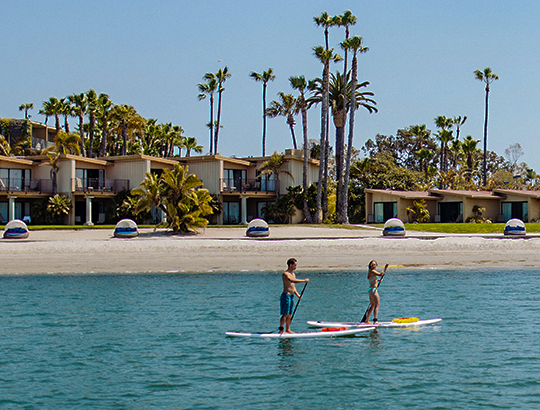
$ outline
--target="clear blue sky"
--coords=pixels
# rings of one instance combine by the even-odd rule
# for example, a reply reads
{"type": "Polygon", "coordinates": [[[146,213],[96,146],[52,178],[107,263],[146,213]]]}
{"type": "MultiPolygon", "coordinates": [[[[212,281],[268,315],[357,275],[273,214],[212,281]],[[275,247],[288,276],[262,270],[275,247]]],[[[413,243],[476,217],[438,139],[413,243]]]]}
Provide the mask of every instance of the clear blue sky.
{"type": "MultiPolygon", "coordinates": [[[[197,85],[205,73],[227,65],[232,73],[223,96],[222,128],[218,147],[221,155],[261,155],[262,118],[261,85],[249,78],[249,73],[273,68],[277,78],[268,88],[269,100],[277,98],[277,91],[292,92],[287,79],[292,75],[304,75],[310,79],[321,75],[322,67],[313,56],[312,47],[324,43],[323,31],[314,24],[313,17],[325,11],[334,16],[350,8],[359,19],[351,34],[362,36],[370,51],[359,58],[359,79],[370,81],[380,113],[370,115],[365,111],[358,112],[356,119],[355,147],[359,148],[378,133],[395,136],[397,129],[424,123],[435,132],[433,120],[438,115],[469,117],[461,132],[482,141],[484,116],[484,85],[474,78],[473,71],[488,66],[501,78],[492,85],[490,96],[488,148],[502,155],[509,144],[520,143],[525,153],[520,159],[540,173],[540,83],[535,74],[540,66],[539,2],[530,0],[517,1],[411,0],[329,1],[311,0],[262,2],[241,0],[226,2],[213,0],[155,1],[79,1],[6,0],[2,3],[0,91],[0,118],[20,118],[19,104],[34,102],[33,119],[44,121],[38,113],[43,101],[52,96],[61,97],[93,89],[109,94],[114,103],[133,105],[143,117],[181,125],[188,136],[194,136],[208,151],[208,100],[198,101],[197,85]]],[[[292,147],[290,134],[283,118],[268,119],[267,153],[292,147]]],[[[310,111],[309,138],[319,138],[319,107],[310,111]]],[[[336,47],[343,37],[343,29],[331,29],[330,44],[336,47]]],[[[296,136],[301,137],[300,117],[296,136]]]]}

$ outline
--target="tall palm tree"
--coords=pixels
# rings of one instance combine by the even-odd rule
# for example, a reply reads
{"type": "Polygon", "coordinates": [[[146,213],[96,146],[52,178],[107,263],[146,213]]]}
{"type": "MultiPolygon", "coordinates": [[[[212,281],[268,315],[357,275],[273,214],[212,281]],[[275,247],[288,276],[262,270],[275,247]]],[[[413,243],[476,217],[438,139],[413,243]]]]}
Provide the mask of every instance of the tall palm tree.
{"type": "Polygon", "coordinates": [[[71,133],[70,132],[68,118],[74,114],[73,108],[70,102],[65,98],[61,98],[60,100],[59,98],[60,109],[60,113],[64,118],[64,129],[67,134],[71,133]]]}
{"type": "Polygon", "coordinates": [[[203,77],[207,82],[198,84],[199,93],[198,98],[200,100],[204,99],[209,95],[210,109],[210,120],[208,124],[210,132],[209,153],[213,153],[213,146],[214,124],[214,94],[218,88],[218,83],[216,78],[213,73],[208,73],[203,77]]]}
{"type": "Polygon", "coordinates": [[[456,118],[455,116],[452,120],[453,125],[456,126],[456,139],[459,140],[461,126],[463,126],[467,119],[467,116],[462,116],[464,117],[458,116],[456,118]]]}
{"type": "Polygon", "coordinates": [[[69,102],[73,105],[73,114],[78,117],[79,122],[80,148],[82,154],[86,151],[84,150],[85,146],[84,129],[83,125],[84,121],[84,117],[87,111],[87,101],[86,97],[84,93],[78,94],[73,94],[67,97],[69,102]]]}
{"type": "Polygon", "coordinates": [[[487,182],[487,139],[488,117],[488,100],[490,89],[490,84],[494,81],[499,79],[498,75],[492,72],[492,69],[489,67],[485,67],[483,71],[479,70],[474,70],[475,78],[485,83],[485,111],[484,134],[484,145],[483,168],[483,185],[486,186],[487,182]]]}
{"type": "Polygon", "coordinates": [[[223,85],[227,79],[231,77],[231,75],[228,70],[227,65],[223,69],[219,69],[215,75],[218,85],[218,103],[216,124],[214,132],[215,132],[214,137],[214,153],[217,154],[218,152],[218,138],[220,126],[221,118],[222,94],[225,89],[223,85]]]}
{"type": "Polygon", "coordinates": [[[426,148],[422,148],[416,152],[416,155],[419,161],[420,161],[421,167],[424,172],[425,179],[425,183],[428,184],[429,180],[428,172],[429,170],[429,163],[433,158],[435,154],[434,152],[426,148]]]}
{"type": "Polygon", "coordinates": [[[101,120],[101,126],[102,128],[101,137],[100,156],[106,156],[106,151],[108,139],[108,131],[109,121],[108,119],[110,111],[113,106],[113,104],[108,94],[104,93],[100,93],[97,100],[98,110],[99,115],[101,120]]]}
{"type": "MultiPolygon", "coordinates": [[[[329,154],[328,133],[328,120],[329,102],[328,98],[329,92],[329,66],[330,62],[336,62],[341,60],[342,58],[339,54],[335,53],[333,49],[325,49],[321,46],[317,46],[313,48],[315,56],[323,64],[322,89],[321,121],[320,156],[319,181],[317,188],[317,209],[314,223],[321,223],[321,213],[323,220],[327,218],[327,202],[328,180],[328,158],[329,154]],[[324,202],[323,199],[323,183],[324,185],[324,202]]],[[[326,27],[325,34],[328,32],[326,27]]]]}
{"type": "Polygon", "coordinates": [[[298,112],[298,107],[297,102],[295,98],[292,94],[286,94],[283,92],[279,92],[278,94],[280,101],[275,100],[270,103],[270,107],[266,111],[266,115],[272,118],[279,116],[284,116],[289,127],[292,136],[293,146],[294,149],[297,149],[297,146],[294,129],[295,122],[294,117],[298,112]]]}
{"type": "Polygon", "coordinates": [[[307,82],[304,76],[296,76],[298,77],[291,76],[289,79],[292,88],[299,91],[300,95],[297,99],[297,105],[302,115],[303,143],[304,156],[303,159],[303,181],[302,186],[304,195],[303,206],[304,217],[307,223],[312,223],[312,218],[310,210],[309,210],[307,194],[307,174],[309,150],[307,111],[308,111],[308,106],[306,98],[306,92],[309,90],[311,82],[311,88],[314,88],[313,81],[307,82]]]}
{"type": "MultiPolygon", "coordinates": [[[[355,92],[355,98],[359,98],[354,104],[350,104],[350,108],[349,131],[343,183],[342,189],[339,200],[341,213],[337,215],[340,223],[348,224],[349,220],[348,215],[348,191],[350,170],[352,155],[352,151],[354,135],[355,116],[356,108],[361,106],[367,109],[369,113],[371,113],[379,111],[373,106],[377,103],[374,100],[367,98],[364,95],[372,96],[372,93],[366,94],[361,94],[361,92],[359,97],[355,92]]],[[[363,46],[363,38],[359,36],[354,36],[344,41],[343,47],[352,52],[353,57],[351,71],[351,90],[356,90],[369,82],[363,82],[358,87],[358,60],[357,58],[359,53],[366,53],[370,48],[363,46]]]]}
{"type": "Polygon", "coordinates": [[[329,66],[331,61],[337,61],[342,59],[338,54],[333,55],[333,49],[329,49],[329,27],[334,26],[338,22],[325,11],[319,16],[314,17],[314,21],[317,26],[324,27],[325,47],[320,46],[314,48],[315,55],[323,65],[323,102],[321,106],[321,139],[320,148],[321,152],[320,159],[320,163],[319,182],[317,188],[317,207],[315,223],[321,223],[321,213],[323,220],[327,218],[328,196],[328,179],[329,135],[328,128],[329,128],[328,115],[328,88],[329,66]],[[323,200],[322,184],[324,184],[324,198],[323,200]],[[340,58],[334,60],[332,56],[340,58]]]}
{"type": "Polygon", "coordinates": [[[259,169],[262,175],[274,175],[275,180],[276,196],[276,202],[280,201],[279,200],[280,194],[280,173],[284,173],[288,175],[293,178],[292,173],[287,170],[281,170],[282,165],[283,167],[285,155],[274,152],[268,161],[263,164],[259,169]]]}
{"type": "Polygon", "coordinates": [[[128,139],[133,140],[136,131],[142,132],[145,125],[145,120],[137,112],[133,106],[125,104],[121,105],[114,105],[112,108],[110,117],[113,122],[113,129],[117,135],[122,135],[122,144],[121,155],[127,155],[127,145],[128,139]]]}
{"type": "MultiPolygon", "coordinates": [[[[346,10],[343,15],[335,16],[336,25],[340,27],[345,27],[345,37],[344,42],[349,38],[350,32],[349,27],[355,25],[357,21],[357,17],[349,10],[346,10]]],[[[343,73],[347,73],[348,53],[348,49],[342,45],[343,50],[344,48],[344,66],[343,73]]],[[[343,123],[342,127],[344,128],[346,124],[346,114],[343,117],[343,123]]],[[[345,95],[344,107],[348,105],[347,99],[347,95],[345,95]]],[[[343,88],[346,88],[346,76],[343,77],[344,83],[343,88]]]]}
{"type": "Polygon", "coordinates": [[[31,116],[28,115],[28,111],[29,109],[33,109],[34,107],[33,103],[24,103],[19,106],[19,111],[24,111],[25,115],[25,119],[29,119],[31,116]]]}
{"type": "Polygon", "coordinates": [[[95,130],[96,114],[98,110],[98,96],[95,90],[91,89],[86,92],[87,105],[87,110],[89,121],[89,131],[88,140],[89,146],[87,152],[87,157],[93,157],[93,149],[95,130]]]}
{"type": "Polygon", "coordinates": [[[262,156],[265,156],[266,134],[266,98],[267,82],[275,80],[275,75],[273,74],[273,70],[274,69],[270,68],[266,71],[261,72],[263,73],[258,73],[254,71],[250,72],[250,77],[254,79],[257,82],[262,82],[263,86],[263,91],[262,95],[263,101],[263,123],[262,146],[262,156]]]}

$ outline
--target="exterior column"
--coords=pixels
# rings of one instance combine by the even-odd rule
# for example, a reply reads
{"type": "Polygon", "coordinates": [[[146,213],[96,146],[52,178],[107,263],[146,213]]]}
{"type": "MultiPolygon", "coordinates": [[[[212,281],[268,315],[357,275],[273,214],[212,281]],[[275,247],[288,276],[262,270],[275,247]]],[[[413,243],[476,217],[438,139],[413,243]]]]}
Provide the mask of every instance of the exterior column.
{"type": "Polygon", "coordinates": [[[9,206],[8,217],[8,221],[15,219],[15,199],[18,197],[14,196],[8,196],[9,203],[8,208],[9,206]]]}
{"type": "Polygon", "coordinates": [[[243,224],[247,224],[247,201],[248,197],[246,196],[241,196],[241,222],[239,223],[243,224]]]}
{"type": "Polygon", "coordinates": [[[92,221],[92,199],[95,197],[91,196],[87,196],[86,199],[86,220],[85,225],[94,225],[92,221]]]}

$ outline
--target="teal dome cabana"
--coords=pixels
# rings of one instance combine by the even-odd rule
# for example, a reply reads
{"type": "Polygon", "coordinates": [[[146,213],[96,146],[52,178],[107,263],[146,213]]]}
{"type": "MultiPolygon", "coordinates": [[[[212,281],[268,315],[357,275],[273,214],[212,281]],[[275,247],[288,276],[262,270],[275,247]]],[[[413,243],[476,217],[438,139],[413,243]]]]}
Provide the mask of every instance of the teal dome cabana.
{"type": "Polygon", "coordinates": [[[246,232],[246,236],[251,237],[265,237],[269,236],[269,227],[266,221],[262,219],[254,219],[249,222],[246,232]]]}
{"type": "Polygon", "coordinates": [[[27,226],[22,220],[14,219],[6,224],[4,231],[3,238],[6,239],[26,239],[29,235],[29,231],[27,226]]]}
{"type": "Polygon", "coordinates": [[[114,232],[114,237],[123,238],[130,238],[139,236],[138,228],[137,224],[133,220],[129,219],[121,219],[116,225],[114,232]]]}
{"type": "Polygon", "coordinates": [[[507,235],[520,236],[526,235],[526,228],[524,223],[521,219],[514,218],[509,220],[508,221],[505,226],[504,231],[504,235],[507,235]]]}
{"type": "Polygon", "coordinates": [[[384,225],[383,234],[385,236],[405,236],[406,233],[404,225],[402,221],[398,218],[391,218],[386,221],[384,225]]]}

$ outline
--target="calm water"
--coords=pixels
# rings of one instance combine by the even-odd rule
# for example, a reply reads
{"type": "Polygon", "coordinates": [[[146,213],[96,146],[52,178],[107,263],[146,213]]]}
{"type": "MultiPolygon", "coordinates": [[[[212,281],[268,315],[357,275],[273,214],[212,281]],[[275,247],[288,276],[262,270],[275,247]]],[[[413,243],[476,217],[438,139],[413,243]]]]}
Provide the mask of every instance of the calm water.
{"type": "MultiPolygon", "coordinates": [[[[278,341],[225,338],[224,331],[271,331],[277,328],[279,318],[278,305],[281,282],[279,273],[233,274],[0,277],[0,409],[264,409],[268,408],[361,409],[530,409],[540,408],[540,280],[538,271],[408,271],[391,269],[381,286],[382,305],[379,319],[407,316],[444,319],[440,324],[416,329],[382,329],[351,338],[278,341]]],[[[358,320],[367,308],[366,273],[320,273],[313,274],[293,322],[292,330],[307,331],[306,320],[358,320]]]]}

